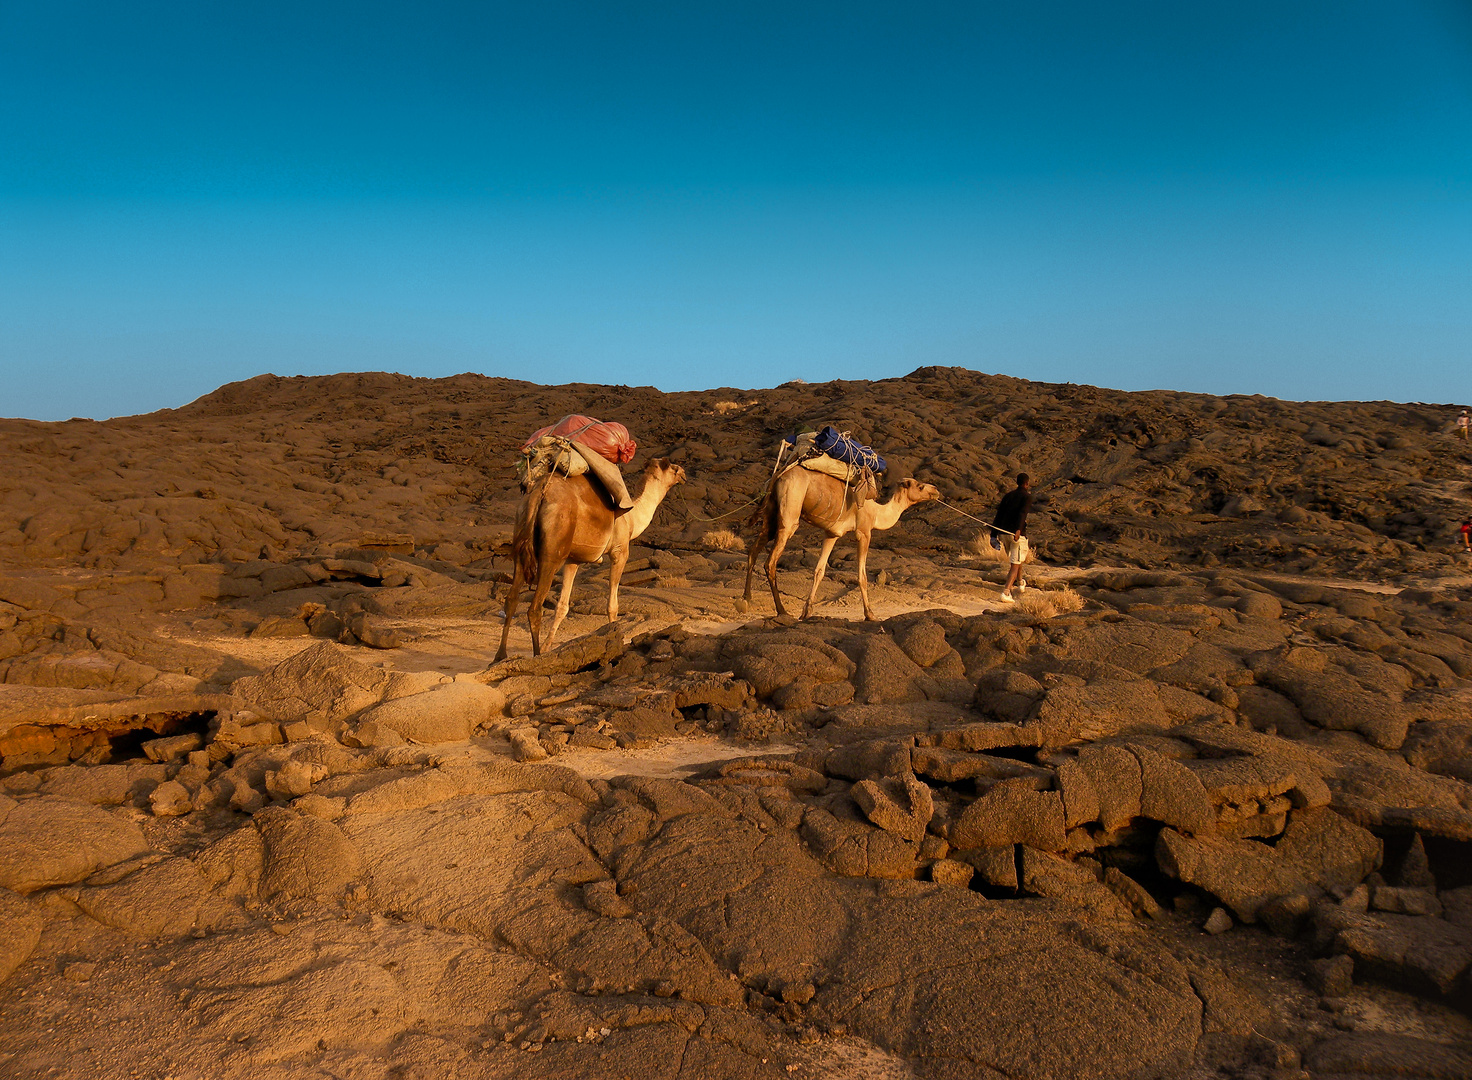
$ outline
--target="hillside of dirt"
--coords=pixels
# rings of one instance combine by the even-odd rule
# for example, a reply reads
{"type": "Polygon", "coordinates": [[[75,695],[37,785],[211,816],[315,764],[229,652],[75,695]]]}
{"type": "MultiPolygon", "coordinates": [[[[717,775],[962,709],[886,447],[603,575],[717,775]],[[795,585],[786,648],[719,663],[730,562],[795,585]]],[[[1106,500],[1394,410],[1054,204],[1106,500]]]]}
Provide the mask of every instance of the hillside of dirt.
{"type": "MultiPolygon", "coordinates": [[[[947,501],[986,519],[1012,473],[1032,473],[1039,502],[1038,540],[1050,562],[1163,568],[1226,566],[1395,580],[1465,574],[1454,531],[1469,509],[1472,451],[1452,436],[1453,408],[1388,403],[1296,403],[1264,398],[1117,392],[1083,386],[1033,383],[958,369],[925,368],[901,379],[665,394],[650,388],[573,385],[554,387],[469,375],[432,381],[385,374],[256,379],[229,385],[181,409],[99,423],[0,421],[0,439],[9,467],[1,486],[0,557],[9,568],[55,562],[84,568],[145,570],[296,555],[354,542],[365,532],[410,533],[417,547],[461,565],[503,538],[514,504],[513,456],[529,432],[570,412],[588,413],[626,423],[641,445],[633,474],[652,456],[668,456],[685,467],[690,479],[661,515],[660,533],[694,540],[702,522],[748,501],[762,489],[779,439],[801,423],[833,424],[886,455],[891,480],[912,476],[936,485],[947,501]]],[[[900,547],[951,552],[976,529],[944,508],[927,508],[902,525],[900,547]]]]}
{"type": "MultiPolygon", "coordinates": [[[[104,422],[0,422],[0,1075],[9,1077],[702,1078],[1459,1077],[1472,1075],[1472,564],[1455,533],[1472,497],[1472,448],[1454,437],[1452,407],[1129,393],[929,368],[901,379],[672,394],[639,388],[365,374],[234,383],[180,409],[104,422]],[[629,552],[617,623],[607,624],[608,561],[584,568],[558,639],[535,657],[524,617],[495,662],[519,491],[513,459],[529,432],[575,411],[626,423],[640,447],[625,471],[636,494],[648,464],[667,457],[684,471],[629,552]],[[771,475],[777,441],[799,425],[832,423],[889,458],[886,499],[909,476],[939,490],[874,537],[868,560],[874,620],[864,620],[852,539],[840,540],[810,620],[777,615],[761,573],[747,601],[744,526],[771,475]],[[1018,470],[1035,477],[1027,590],[999,597],[1004,567],[975,540],[1018,470]]],[[[795,614],[810,590],[820,534],[804,528],[778,565],[777,584],[795,614]]]]}

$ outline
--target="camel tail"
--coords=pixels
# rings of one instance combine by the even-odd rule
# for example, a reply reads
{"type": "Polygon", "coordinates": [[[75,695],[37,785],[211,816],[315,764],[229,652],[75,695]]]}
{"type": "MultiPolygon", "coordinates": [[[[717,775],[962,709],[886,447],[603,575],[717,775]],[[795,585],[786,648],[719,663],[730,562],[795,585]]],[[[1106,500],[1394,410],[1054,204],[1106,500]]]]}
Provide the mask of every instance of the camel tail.
{"type": "Polygon", "coordinates": [[[552,475],[548,473],[539,478],[530,488],[519,512],[512,545],[511,556],[524,581],[534,584],[537,579],[539,563],[536,550],[535,535],[537,514],[545,495],[546,486],[552,475]]]}
{"type": "Polygon", "coordinates": [[[771,532],[775,517],[775,481],[768,480],[763,499],[745,521],[745,531],[754,532],[759,538],[766,532],[771,532]]]}

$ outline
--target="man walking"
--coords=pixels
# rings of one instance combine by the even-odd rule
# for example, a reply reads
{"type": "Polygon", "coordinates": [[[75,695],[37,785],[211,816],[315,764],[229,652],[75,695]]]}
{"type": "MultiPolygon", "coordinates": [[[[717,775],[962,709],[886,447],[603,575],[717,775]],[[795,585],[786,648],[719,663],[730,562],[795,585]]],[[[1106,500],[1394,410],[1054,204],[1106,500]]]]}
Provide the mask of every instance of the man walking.
{"type": "MultiPolygon", "coordinates": [[[[1016,488],[1001,499],[993,523],[991,542],[993,547],[1006,553],[1011,561],[1012,549],[1025,530],[1028,510],[1032,504],[1032,497],[1030,493],[1030,476],[1026,473],[1019,473],[1016,477],[1016,488]]],[[[1011,602],[1010,590],[1015,581],[1022,591],[1026,586],[1021,577],[1021,566],[1026,557],[1026,546],[1024,541],[1022,560],[1013,562],[1004,589],[1003,599],[1011,602]]]]}
{"type": "Polygon", "coordinates": [[[1457,419],[1457,432],[1462,441],[1469,442],[1469,427],[1472,427],[1472,416],[1469,416],[1469,411],[1464,408],[1457,419]]]}
{"type": "Polygon", "coordinates": [[[1024,526],[1019,526],[1015,538],[1010,545],[1008,552],[1010,567],[1000,598],[1005,603],[1013,603],[1012,589],[1015,583],[1019,592],[1026,590],[1026,582],[1022,577],[1023,567],[1028,558],[1029,546],[1024,526]]]}

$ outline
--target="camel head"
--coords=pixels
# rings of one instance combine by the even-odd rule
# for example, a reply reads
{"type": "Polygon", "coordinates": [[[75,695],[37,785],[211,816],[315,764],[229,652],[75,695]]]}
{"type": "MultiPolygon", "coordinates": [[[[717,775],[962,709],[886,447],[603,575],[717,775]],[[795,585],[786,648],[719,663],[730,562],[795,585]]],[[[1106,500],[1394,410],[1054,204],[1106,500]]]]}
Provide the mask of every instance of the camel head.
{"type": "Polygon", "coordinates": [[[647,481],[654,481],[664,484],[667,488],[686,481],[686,473],[682,466],[674,463],[668,458],[658,458],[649,460],[644,469],[647,481]]]}
{"type": "Polygon", "coordinates": [[[910,478],[906,478],[900,482],[895,493],[895,497],[903,496],[906,501],[912,504],[937,500],[941,499],[941,494],[935,486],[910,478]]]}

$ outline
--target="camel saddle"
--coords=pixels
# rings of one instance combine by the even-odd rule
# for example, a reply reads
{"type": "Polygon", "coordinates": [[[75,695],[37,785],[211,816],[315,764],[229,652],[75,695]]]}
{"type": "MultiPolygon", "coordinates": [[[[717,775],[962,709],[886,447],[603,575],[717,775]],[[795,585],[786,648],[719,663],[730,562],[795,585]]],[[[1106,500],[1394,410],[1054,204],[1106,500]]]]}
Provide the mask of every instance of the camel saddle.
{"type": "Polygon", "coordinates": [[[866,501],[877,498],[877,482],[872,472],[865,468],[859,468],[822,454],[794,462],[782,469],[782,475],[793,468],[802,468],[832,476],[842,481],[852,492],[858,506],[863,506],[866,501]]]}
{"type": "Polygon", "coordinates": [[[634,504],[620,470],[601,453],[574,440],[559,436],[544,435],[527,447],[517,463],[520,485],[525,492],[541,477],[550,473],[567,476],[575,476],[590,473],[607,494],[616,508],[629,510],[634,504]]]}
{"type": "Polygon", "coordinates": [[[878,463],[878,471],[884,471],[884,462],[873,451],[841,436],[830,425],[820,432],[804,431],[786,440],[785,456],[789,462],[780,472],[784,473],[796,466],[835,477],[853,490],[857,505],[862,506],[867,501],[878,497],[875,469],[868,464],[868,458],[878,463]],[[835,446],[838,440],[849,443],[866,453],[867,459],[861,459],[858,454],[851,454],[856,460],[848,462],[821,449],[824,440],[830,446],[835,446]]]}

